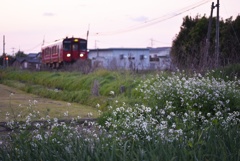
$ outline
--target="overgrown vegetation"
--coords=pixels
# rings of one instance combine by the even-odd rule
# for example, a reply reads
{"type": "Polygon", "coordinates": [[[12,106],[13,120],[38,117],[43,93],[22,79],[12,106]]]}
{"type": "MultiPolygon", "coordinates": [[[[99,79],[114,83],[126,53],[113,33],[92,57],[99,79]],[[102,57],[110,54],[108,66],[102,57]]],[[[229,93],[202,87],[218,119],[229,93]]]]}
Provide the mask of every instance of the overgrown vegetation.
{"type": "Polygon", "coordinates": [[[194,18],[187,16],[183,20],[183,22],[179,33],[173,42],[171,50],[171,56],[174,63],[178,68],[183,69],[190,69],[199,70],[215,68],[217,63],[219,67],[220,66],[225,66],[236,63],[240,63],[240,58],[239,54],[240,48],[240,16],[238,15],[234,21],[232,17],[225,20],[220,20],[220,54],[218,59],[215,53],[215,46],[216,18],[213,18],[212,25],[212,29],[210,35],[210,43],[209,52],[207,52],[206,45],[206,40],[208,31],[208,27],[209,19],[205,16],[202,17],[198,15],[194,18]],[[217,62],[215,61],[220,60],[217,62]]]}
{"type": "MultiPolygon", "coordinates": [[[[52,118],[48,116],[41,118],[44,122],[31,124],[37,115],[32,114],[26,117],[26,121],[21,123],[10,121],[8,124],[10,128],[18,125],[19,128],[9,135],[9,138],[4,141],[0,146],[0,160],[112,160],[182,160],[227,160],[235,161],[240,160],[240,137],[239,133],[240,113],[240,80],[235,76],[230,78],[226,71],[219,72],[225,79],[213,77],[217,72],[206,73],[204,76],[198,73],[188,75],[184,72],[177,72],[169,74],[162,72],[147,77],[140,82],[141,75],[133,79],[137,82],[132,81],[131,95],[125,94],[121,94],[109,87],[105,95],[100,91],[101,95],[109,98],[108,109],[103,112],[98,122],[86,122],[79,126],[77,118],[73,118],[69,124],[61,122],[56,118],[52,118]],[[134,98],[139,101],[129,104],[128,100],[134,98]],[[119,100],[125,95],[127,101],[119,100]]],[[[117,74],[104,71],[99,71],[93,75],[88,75],[98,79],[100,86],[106,86],[114,80],[118,82],[117,74]]],[[[61,76],[62,73],[54,73],[53,79],[57,75],[61,76]]],[[[76,72],[70,76],[77,77],[76,72]]],[[[134,78],[130,77],[125,80],[131,80],[134,78]]],[[[87,82],[88,78],[83,76],[87,82]]],[[[6,76],[5,79],[10,77],[6,76]]]]}
{"type": "Polygon", "coordinates": [[[127,71],[121,72],[115,72],[104,70],[99,70],[92,73],[86,74],[88,75],[75,72],[44,72],[46,71],[38,72],[25,71],[13,70],[9,69],[9,70],[1,70],[1,83],[20,89],[29,93],[32,93],[43,97],[70,102],[75,102],[94,107],[98,104],[100,104],[102,108],[106,108],[113,96],[109,96],[110,91],[114,91],[114,97],[121,97],[123,100],[127,98],[133,102],[137,98],[133,96],[132,90],[136,87],[139,82],[150,74],[145,74],[141,75],[133,74],[127,71]]]}
{"type": "MultiPolygon", "coordinates": [[[[141,81],[146,79],[159,72],[152,71],[138,74],[127,71],[116,71],[98,70],[94,72],[87,74],[82,74],[78,72],[45,72],[47,71],[36,72],[20,70],[14,70],[11,69],[7,70],[0,70],[0,81],[4,84],[20,89],[29,93],[32,93],[40,96],[57,100],[61,100],[69,102],[75,102],[94,107],[98,104],[100,104],[100,109],[103,110],[115,99],[126,102],[127,103],[133,105],[142,101],[134,90],[141,81]],[[112,91],[114,91],[114,95],[108,94],[112,91]]],[[[235,64],[229,65],[207,73],[211,76],[217,78],[221,78],[226,81],[238,79],[240,75],[240,64],[235,64]]],[[[168,77],[172,75],[172,73],[165,71],[167,72],[161,72],[161,76],[168,77]]],[[[191,75],[191,73],[187,73],[191,75]]]]}

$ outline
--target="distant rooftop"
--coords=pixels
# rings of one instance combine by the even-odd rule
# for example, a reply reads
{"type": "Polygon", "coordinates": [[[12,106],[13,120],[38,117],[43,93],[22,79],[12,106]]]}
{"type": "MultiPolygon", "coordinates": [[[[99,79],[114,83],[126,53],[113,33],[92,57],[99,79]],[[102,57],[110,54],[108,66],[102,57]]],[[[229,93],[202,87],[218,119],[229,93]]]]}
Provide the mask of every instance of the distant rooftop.
{"type": "Polygon", "coordinates": [[[149,47],[145,48],[106,48],[92,49],[88,49],[91,51],[105,51],[120,50],[149,50],[151,52],[152,51],[153,52],[157,52],[165,50],[169,50],[172,48],[170,47],[160,47],[154,48],[149,47]]]}
{"type": "Polygon", "coordinates": [[[101,48],[99,49],[88,49],[91,51],[109,51],[112,50],[110,51],[115,50],[150,50],[147,48],[101,48]]]}

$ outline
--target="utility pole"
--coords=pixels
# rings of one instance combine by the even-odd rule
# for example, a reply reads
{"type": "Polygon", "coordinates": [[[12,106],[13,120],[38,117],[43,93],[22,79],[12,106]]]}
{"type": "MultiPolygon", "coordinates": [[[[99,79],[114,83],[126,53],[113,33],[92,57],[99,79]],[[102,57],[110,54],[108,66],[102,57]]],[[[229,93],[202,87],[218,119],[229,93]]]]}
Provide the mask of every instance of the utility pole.
{"type": "Polygon", "coordinates": [[[90,25],[88,25],[87,36],[86,34],[87,46],[87,50],[88,48],[88,41],[89,33],[90,25]]]}
{"type": "MultiPolygon", "coordinates": [[[[45,43],[45,35],[43,38],[42,47],[45,43]]],[[[19,50],[20,52],[20,48],[19,46],[19,50]]]]}
{"type": "Polygon", "coordinates": [[[219,0],[217,0],[217,5],[216,3],[217,11],[216,26],[216,43],[215,56],[215,60],[216,58],[215,63],[215,67],[218,67],[219,63],[219,6],[220,8],[219,0]]]}
{"type": "Polygon", "coordinates": [[[207,60],[209,53],[210,39],[210,35],[211,31],[212,21],[213,9],[215,8],[214,3],[213,1],[212,3],[211,10],[209,20],[208,29],[206,43],[206,49],[203,60],[203,64],[206,65],[207,65],[207,60]]]}
{"type": "Polygon", "coordinates": [[[3,35],[3,54],[5,54],[5,35],[3,35]]]}
{"type": "Polygon", "coordinates": [[[5,51],[5,35],[3,35],[3,56],[2,54],[3,60],[3,65],[5,68],[5,56],[6,58],[5,51]]]}

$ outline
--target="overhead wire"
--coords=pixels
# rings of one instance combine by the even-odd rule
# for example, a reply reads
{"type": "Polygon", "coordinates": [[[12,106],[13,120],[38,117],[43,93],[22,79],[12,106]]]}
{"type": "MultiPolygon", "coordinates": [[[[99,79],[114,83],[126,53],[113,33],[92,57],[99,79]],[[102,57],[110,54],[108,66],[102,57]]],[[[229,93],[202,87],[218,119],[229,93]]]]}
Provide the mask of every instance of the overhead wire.
{"type": "Polygon", "coordinates": [[[37,45],[32,48],[25,50],[25,52],[28,52],[33,50],[41,46],[42,45],[42,41],[41,43],[37,45]]]}
{"type": "Polygon", "coordinates": [[[207,3],[213,0],[203,0],[198,2],[183,8],[174,12],[170,13],[167,14],[157,18],[147,21],[146,21],[143,23],[132,26],[127,28],[114,31],[106,32],[98,32],[92,34],[94,35],[104,36],[111,35],[120,34],[122,33],[129,32],[131,31],[140,29],[151,26],[164,21],[168,20],[172,18],[180,15],[184,13],[194,9],[207,3]]]}
{"type": "MultiPolygon", "coordinates": [[[[137,30],[151,26],[159,23],[170,19],[180,15],[191,10],[192,10],[205,4],[213,0],[202,0],[198,2],[190,5],[181,9],[178,10],[156,18],[146,21],[143,23],[128,27],[128,28],[118,30],[107,32],[96,32],[88,35],[97,36],[103,36],[114,35],[128,32],[137,30]]],[[[42,43],[41,43],[30,49],[25,50],[25,52],[31,51],[42,45],[42,43]]]]}

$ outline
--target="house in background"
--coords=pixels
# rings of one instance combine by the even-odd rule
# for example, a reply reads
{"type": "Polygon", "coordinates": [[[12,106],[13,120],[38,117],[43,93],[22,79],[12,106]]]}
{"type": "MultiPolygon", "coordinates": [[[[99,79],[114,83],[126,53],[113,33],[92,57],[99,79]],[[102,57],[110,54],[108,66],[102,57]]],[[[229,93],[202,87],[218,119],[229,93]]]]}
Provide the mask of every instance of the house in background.
{"type": "Polygon", "coordinates": [[[89,55],[88,56],[92,63],[92,67],[94,68],[101,67],[111,70],[121,69],[130,70],[145,70],[149,68],[149,49],[145,48],[110,48],[106,49],[94,49],[89,51],[89,55]]]}
{"type": "Polygon", "coordinates": [[[16,68],[23,69],[23,61],[25,60],[24,57],[16,57],[12,64],[12,67],[16,68]]]}
{"type": "Polygon", "coordinates": [[[157,48],[149,48],[150,62],[150,69],[157,70],[155,69],[162,70],[166,70],[171,68],[171,60],[170,55],[171,47],[161,47],[157,48]]]}
{"type": "Polygon", "coordinates": [[[41,63],[40,58],[40,54],[31,53],[29,54],[25,57],[16,57],[15,61],[13,62],[12,66],[17,68],[24,69],[40,70],[41,63]]]}
{"type": "Polygon", "coordinates": [[[92,63],[92,67],[94,68],[101,67],[112,70],[120,69],[131,70],[163,70],[170,69],[171,64],[170,53],[170,47],[160,47],[158,48],[118,48],[98,49],[94,49],[89,51],[89,55],[88,56],[92,63]]]}

